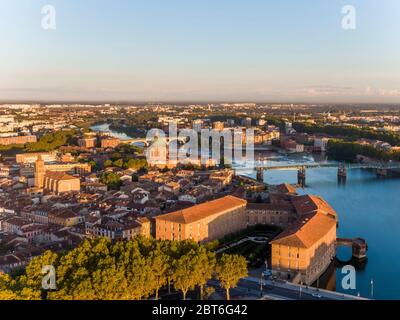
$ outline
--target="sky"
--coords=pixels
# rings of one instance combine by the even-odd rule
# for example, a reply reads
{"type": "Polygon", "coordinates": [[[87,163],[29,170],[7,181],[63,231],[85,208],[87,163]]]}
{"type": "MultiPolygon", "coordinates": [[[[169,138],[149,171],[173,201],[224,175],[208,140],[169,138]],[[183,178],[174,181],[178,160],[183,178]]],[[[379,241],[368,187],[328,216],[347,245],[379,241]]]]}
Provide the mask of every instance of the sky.
{"type": "Polygon", "coordinates": [[[400,103],[400,0],[81,0],[0,0],[0,101],[147,101],[218,101],[362,103],[400,103]],[[351,4],[356,10],[356,29],[342,29],[342,7],[351,4]],[[42,7],[49,4],[55,8],[56,30],[42,29],[42,7]]]}

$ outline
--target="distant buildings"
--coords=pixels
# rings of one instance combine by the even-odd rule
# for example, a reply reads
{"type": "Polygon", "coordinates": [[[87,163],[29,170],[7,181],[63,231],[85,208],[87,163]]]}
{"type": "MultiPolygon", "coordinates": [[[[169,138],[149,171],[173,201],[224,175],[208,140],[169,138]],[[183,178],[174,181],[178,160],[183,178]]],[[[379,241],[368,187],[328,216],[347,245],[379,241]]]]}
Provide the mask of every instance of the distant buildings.
{"type": "Polygon", "coordinates": [[[117,138],[111,137],[108,137],[101,139],[101,148],[106,148],[104,149],[110,148],[114,148],[118,147],[121,143],[121,140],[117,138]]]}
{"type": "Polygon", "coordinates": [[[78,139],[78,146],[85,148],[95,148],[97,144],[97,138],[93,137],[88,138],[86,137],[84,138],[78,139]]]}
{"type": "Polygon", "coordinates": [[[325,152],[327,151],[328,141],[329,143],[329,138],[315,138],[314,141],[314,151],[317,152],[325,152]]]}
{"type": "Polygon", "coordinates": [[[224,122],[218,121],[219,122],[214,122],[212,125],[213,129],[216,130],[220,131],[224,130],[225,126],[224,127],[224,122]]]}
{"type": "Polygon", "coordinates": [[[292,126],[292,123],[290,122],[286,122],[285,125],[285,133],[288,135],[294,134],[296,132],[292,126]]]}
{"type": "Polygon", "coordinates": [[[193,130],[194,130],[199,133],[201,133],[201,131],[204,125],[204,121],[201,119],[197,119],[192,122],[193,130]]]}
{"type": "Polygon", "coordinates": [[[286,138],[281,139],[281,147],[285,150],[290,153],[303,153],[305,150],[305,146],[302,144],[297,143],[294,139],[289,138],[285,137],[286,138]]]}
{"type": "Polygon", "coordinates": [[[252,125],[252,118],[248,117],[242,120],[243,127],[244,126],[248,128],[250,128],[252,125]]]}
{"type": "Polygon", "coordinates": [[[32,164],[36,162],[38,160],[39,156],[46,162],[54,162],[57,160],[57,156],[55,152],[40,152],[38,153],[29,153],[17,154],[16,157],[16,163],[19,164],[32,164]]]}
{"type": "Polygon", "coordinates": [[[4,145],[21,144],[32,143],[37,142],[37,137],[34,135],[27,135],[25,136],[18,136],[4,137],[0,137],[0,145],[4,145]]]}

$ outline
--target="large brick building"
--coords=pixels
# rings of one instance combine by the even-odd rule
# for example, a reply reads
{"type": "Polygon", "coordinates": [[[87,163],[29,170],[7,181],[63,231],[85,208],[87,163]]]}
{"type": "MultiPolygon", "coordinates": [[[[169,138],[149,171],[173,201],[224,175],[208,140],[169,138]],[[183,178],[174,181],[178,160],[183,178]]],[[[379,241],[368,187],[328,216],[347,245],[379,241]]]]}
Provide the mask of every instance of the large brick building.
{"type": "Polygon", "coordinates": [[[336,212],[322,198],[314,196],[307,195],[293,198],[292,202],[297,216],[297,221],[289,225],[289,227],[271,242],[272,262],[271,268],[274,275],[289,280],[297,278],[296,282],[301,282],[305,284],[310,285],[327,269],[335,255],[336,251],[336,241],[337,219],[336,212]]]}
{"type": "Polygon", "coordinates": [[[290,204],[282,204],[260,203],[249,203],[247,206],[247,221],[248,225],[266,225],[277,226],[281,228],[285,228],[289,226],[294,220],[294,207],[290,204]]]}
{"type": "Polygon", "coordinates": [[[227,196],[222,198],[208,202],[203,203],[189,208],[163,215],[156,217],[156,238],[164,240],[183,240],[192,239],[199,242],[210,241],[218,239],[247,227],[245,212],[247,201],[231,196],[227,196]]]}
{"type": "Polygon", "coordinates": [[[294,280],[311,285],[327,268],[336,254],[336,239],[337,217],[336,212],[321,197],[308,195],[298,196],[295,189],[286,185],[278,186],[276,195],[282,195],[274,198],[274,203],[249,203],[245,200],[232,196],[228,196],[178,211],[156,217],[155,230],[156,238],[164,240],[181,240],[192,239],[199,242],[203,242],[215,240],[244,229],[250,225],[275,225],[285,230],[271,242],[271,268],[274,275],[287,280],[294,280]]]}

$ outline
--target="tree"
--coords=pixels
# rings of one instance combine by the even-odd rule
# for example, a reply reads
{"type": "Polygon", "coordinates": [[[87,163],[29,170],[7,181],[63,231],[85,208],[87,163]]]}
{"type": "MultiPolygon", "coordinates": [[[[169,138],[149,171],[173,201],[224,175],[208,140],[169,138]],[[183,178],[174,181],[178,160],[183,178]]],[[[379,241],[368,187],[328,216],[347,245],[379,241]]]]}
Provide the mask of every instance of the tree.
{"type": "Polygon", "coordinates": [[[124,163],[123,159],[119,159],[113,162],[114,166],[121,168],[123,167],[124,163]]]}
{"type": "Polygon", "coordinates": [[[233,255],[223,254],[217,263],[216,270],[217,279],[219,280],[221,285],[226,291],[226,299],[230,301],[230,289],[236,287],[239,280],[247,276],[248,274],[246,259],[244,257],[237,255],[233,255]]]}
{"type": "Polygon", "coordinates": [[[52,300],[132,300],[145,299],[154,294],[158,300],[158,291],[173,280],[175,289],[181,291],[185,300],[189,290],[193,290],[200,285],[201,297],[204,298],[204,288],[208,280],[212,277],[216,261],[214,250],[215,244],[200,245],[193,241],[159,241],[138,236],[130,241],[112,241],[106,238],[100,238],[84,241],[78,246],[69,252],[55,253],[48,251],[42,255],[31,260],[22,275],[12,277],[0,273],[0,299],[41,299],[43,274],[42,268],[49,265],[54,266],[56,274],[56,290],[47,293],[47,299],[52,300]]]}
{"type": "Polygon", "coordinates": [[[147,168],[148,166],[146,159],[129,159],[126,164],[127,168],[134,169],[138,170],[147,168]]]}
{"type": "Polygon", "coordinates": [[[214,272],[216,261],[215,253],[207,251],[206,247],[200,245],[196,253],[196,264],[195,273],[196,281],[200,288],[200,300],[204,299],[203,298],[204,292],[204,287],[207,283],[212,277],[214,272]]]}
{"type": "Polygon", "coordinates": [[[52,151],[70,142],[77,133],[76,130],[69,130],[67,131],[59,131],[42,136],[37,142],[31,143],[27,143],[25,149],[28,152],[42,152],[52,151]]]}
{"type": "Polygon", "coordinates": [[[103,184],[107,185],[110,189],[119,189],[122,184],[122,182],[119,176],[116,174],[112,172],[107,172],[103,173],[100,180],[103,184]]]}
{"type": "Polygon", "coordinates": [[[113,162],[111,160],[108,160],[104,161],[104,167],[108,168],[106,167],[112,167],[113,166],[113,162]]]}
{"type": "Polygon", "coordinates": [[[148,260],[148,264],[151,270],[151,280],[150,285],[155,292],[156,300],[158,300],[158,295],[159,289],[163,287],[167,282],[167,271],[169,266],[168,262],[168,258],[163,251],[159,243],[155,246],[157,247],[151,251],[148,260]]]}
{"type": "Polygon", "coordinates": [[[13,291],[14,282],[10,276],[1,272],[0,273],[0,300],[17,300],[18,296],[14,290],[13,291]]]}
{"type": "Polygon", "coordinates": [[[43,277],[42,270],[44,266],[50,265],[55,266],[57,265],[58,255],[50,251],[46,251],[43,255],[33,258],[25,269],[25,273],[18,278],[16,284],[16,290],[21,299],[28,300],[40,300],[42,291],[42,281],[43,277]]]}
{"type": "Polygon", "coordinates": [[[191,250],[189,253],[185,254],[178,259],[174,263],[174,271],[173,276],[174,286],[176,290],[180,290],[183,295],[183,300],[186,300],[186,295],[189,290],[193,290],[197,284],[197,278],[195,272],[197,264],[196,254],[195,250],[191,250]]]}

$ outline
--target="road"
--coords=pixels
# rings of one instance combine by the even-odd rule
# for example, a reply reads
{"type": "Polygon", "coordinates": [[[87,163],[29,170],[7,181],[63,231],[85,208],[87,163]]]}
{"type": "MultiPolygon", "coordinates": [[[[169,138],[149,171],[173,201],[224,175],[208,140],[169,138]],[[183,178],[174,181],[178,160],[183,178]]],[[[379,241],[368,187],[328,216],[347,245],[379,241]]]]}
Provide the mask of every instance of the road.
{"type": "MultiPolygon", "coordinates": [[[[312,300],[316,301],[325,300],[358,300],[363,298],[361,298],[350,296],[324,290],[319,290],[312,287],[299,286],[282,282],[263,281],[263,291],[261,296],[259,280],[250,277],[245,279],[240,280],[237,287],[231,290],[231,297],[234,299],[253,299],[276,300],[312,300]],[[316,294],[322,297],[312,296],[316,294]]],[[[221,297],[225,297],[225,291],[219,287],[219,282],[213,280],[208,283],[213,286],[221,297]]]]}

